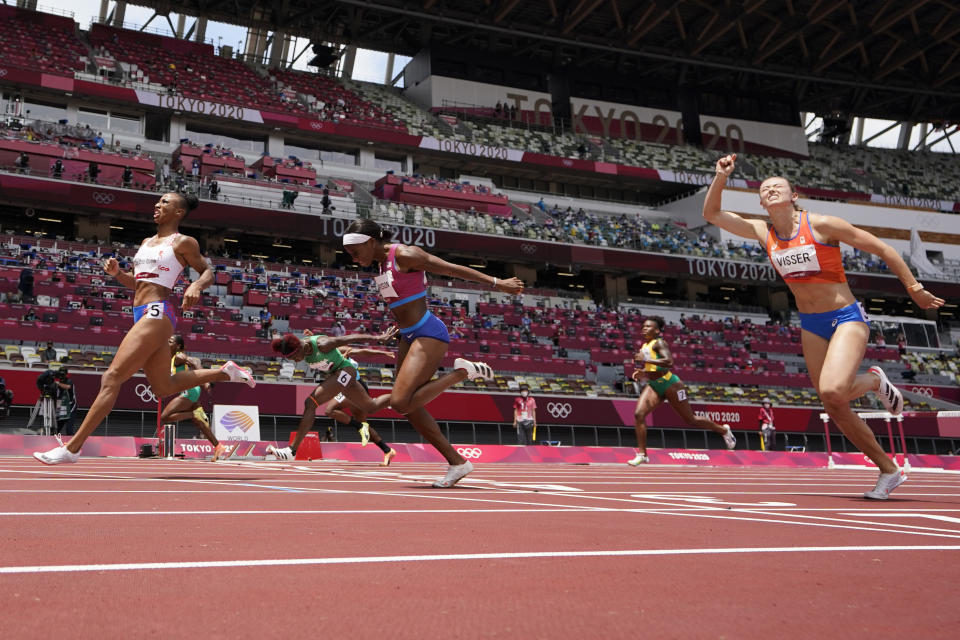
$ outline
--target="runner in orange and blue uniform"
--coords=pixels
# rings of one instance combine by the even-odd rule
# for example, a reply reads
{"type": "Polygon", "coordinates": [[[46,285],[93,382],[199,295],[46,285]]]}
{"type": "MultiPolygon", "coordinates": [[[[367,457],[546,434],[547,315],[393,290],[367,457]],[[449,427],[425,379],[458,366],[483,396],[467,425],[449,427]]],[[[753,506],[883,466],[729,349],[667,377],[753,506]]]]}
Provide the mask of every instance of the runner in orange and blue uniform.
{"type": "Polygon", "coordinates": [[[450,488],[475,468],[449,444],[434,418],[423,407],[455,383],[468,379],[493,380],[493,372],[487,364],[459,358],[454,359],[453,371],[432,379],[446,356],[450,340],[446,326],[426,308],[426,272],[492,285],[493,290],[517,295],[523,291],[523,282],[516,278],[500,279],[463,266],[447,262],[413,246],[406,246],[391,242],[392,234],[370,219],[358,219],[350,224],[343,237],[343,248],[355,262],[366,267],[377,261],[381,272],[375,279],[380,295],[388,305],[400,328],[401,339],[397,356],[397,371],[391,393],[377,398],[377,404],[388,405],[405,416],[421,435],[441,453],[449,464],[446,475],[432,484],[438,488],[450,488]]]}
{"type": "Polygon", "coordinates": [[[868,319],[847,284],[839,246],[840,242],[880,257],[901,282],[916,305],[923,309],[936,309],[945,302],[923,288],[895,249],[871,234],[837,217],[812,214],[797,208],[798,193],[784,177],[771,177],[762,182],[759,189],[760,203],[769,216],[769,221],[749,219],[721,209],[722,191],[735,166],[736,154],[722,157],[716,164],[716,175],[704,200],[703,215],[706,220],[733,234],[763,243],[771,262],[795,297],[800,317],[803,353],[811,379],[826,411],[848,439],[881,470],[874,489],[863,494],[868,499],[884,499],[906,479],[906,474],[885,453],[870,428],[850,407],[850,401],[873,390],[890,414],[899,415],[903,409],[903,397],[878,366],[870,367],[866,373],[858,374],[869,336],[868,319]]]}
{"type": "Polygon", "coordinates": [[[672,370],[674,363],[667,343],[659,336],[665,323],[663,318],[658,316],[650,316],[644,322],[641,330],[644,343],[634,357],[634,361],[643,367],[633,371],[632,378],[637,381],[646,379],[647,384],[640,395],[634,412],[637,441],[637,456],[627,463],[634,466],[649,462],[646,443],[646,416],[666,399],[679,416],[690,426],[708,429],[721,435],[728,449],[735,449],[736,440],[728,424],[720,425],[706,418],[696,416],[689,404],[687,391],[681,379],[672,370]]]}

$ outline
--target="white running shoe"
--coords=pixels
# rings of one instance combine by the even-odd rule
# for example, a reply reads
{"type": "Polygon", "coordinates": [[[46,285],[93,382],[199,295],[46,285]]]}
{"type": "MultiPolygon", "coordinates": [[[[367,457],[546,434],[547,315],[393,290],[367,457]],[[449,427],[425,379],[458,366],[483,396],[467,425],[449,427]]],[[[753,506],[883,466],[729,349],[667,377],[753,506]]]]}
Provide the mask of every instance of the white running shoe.
{"type": "Polygon", "coordinates": [[[467,372],[469,381],[479,378],[489,381],[494,380],[494,373],[491,367],[485,363],[470,361],[463,358],[457,358],[454,362],[454,369],[461,369],[467,372]]]}
{"type": "Polygon", "coordinates": [[[731,428],[727,423],[723,425],[725,431],[722,435],[724,441],[726,445],[727,449],[731,450],[735,449],[736,445],[736,438],[732,432],[731,428]]]}
{"type": "Polygon", "coordinates": [[[274,455],[278,459],[287,461],[294,460],[295,456],[290,446],[279,448],[275,447],[272,445],[268,445],[265,453],[274,455]]]}
{"type": "Polygon", "coordinates": [[[79,458],[79,453],[72,453],[64,446],[60,446],[45,452],[34,452],[33,455],[38,461],[48,465],[54,465],[66,463],[76,463],[79,458]]]}
{"type": "Polygon", "coordinates": [[[903,398],[901,392],[890,382],[882,369],[877,366],[872,366],[867,371],[880,379],[880,386],[875,392],[886,410],[893,415],[900,415],[903,410],[903,398]]]}
{"type": "Polygon", "coordinates": [[[244,382],[251,388],[255,387],[256,383],[250,371],[239,366],[231,360],[220,367],[220,370],[228,375],[231,382],[244,382]]]}
{"type": "Polygon", "coordinates": [[[368,444],[370,436],[369,425],[367,422],[361,422],[362,426],[359,432],[361,440],[361,446],[364,447],[368,444]]]}
{"type": "Polygon", "coordinates": [[[635,467],[643,464],[649,463],[649,457],[644,453],[638,453],[635,458],[634,458],[626,463],[630,465],[635,467]]]}
{"type": "Polygon", "coordinates": [[[864,498],[878,500],[886,500],[894,489],[907,480],[907,473],[902,469],[898,469],[896,472],[887,474],[881,473],[874,489],[863,494],[864,498]]]}
{"type": "Polygon", "coordinates": [[[434,482],[431,487],[438,488],[448,488],[453,487],[456,483],[474,470],[474,467],[470,461],[460,465],[449,465],[447,472],[443,478],[434,482]]]}

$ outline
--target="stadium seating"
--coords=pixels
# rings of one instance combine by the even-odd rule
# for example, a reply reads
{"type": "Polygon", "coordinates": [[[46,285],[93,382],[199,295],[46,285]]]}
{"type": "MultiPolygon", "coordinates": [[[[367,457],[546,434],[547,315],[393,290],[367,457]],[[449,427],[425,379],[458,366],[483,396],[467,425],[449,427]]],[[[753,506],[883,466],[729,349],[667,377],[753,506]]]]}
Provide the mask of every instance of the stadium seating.
{"type": "Polygon", "coordinates": [[[72,19],[58,16],[18,9],[3,3],[0,7],[0,48],[3,52],[3,63],[55,75],[73,77],[74,72],[83,70],[86,65],[87,48],[76,38],[75,25],[72,19]]]}

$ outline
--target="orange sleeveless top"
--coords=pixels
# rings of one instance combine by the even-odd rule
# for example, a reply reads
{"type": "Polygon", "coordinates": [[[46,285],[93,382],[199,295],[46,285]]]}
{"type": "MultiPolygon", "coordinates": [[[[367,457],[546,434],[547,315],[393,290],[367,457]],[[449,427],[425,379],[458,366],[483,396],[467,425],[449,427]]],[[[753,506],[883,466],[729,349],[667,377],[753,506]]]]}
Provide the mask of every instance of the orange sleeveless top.
{"type": "Polygon", "coordinates": [[[808,212],[804,210],[801,214],[797,233],[789,239],[779,238],[771,224],[766,241],[766,252],[773,266],[785,281],[811,283],[841,283],[846,281],[841,252],[839,245],[827,245],[816,241],[809,220],[808,212]]]}

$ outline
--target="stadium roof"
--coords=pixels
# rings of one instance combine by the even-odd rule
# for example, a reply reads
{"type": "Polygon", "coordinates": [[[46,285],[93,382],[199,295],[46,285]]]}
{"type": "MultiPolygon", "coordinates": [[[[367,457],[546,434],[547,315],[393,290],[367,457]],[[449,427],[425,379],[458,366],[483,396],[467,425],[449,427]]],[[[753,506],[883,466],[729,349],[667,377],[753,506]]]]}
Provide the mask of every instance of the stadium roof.
{"type": "Polygon", "coordinates": [[[943,0],[329,0],[179,0],[133,0],[134,4],[246,26],[259,26],[308,38],[412,56],[430,43],[539,60],[548,66],[570,65],[635,75],[638,82],[695,84],[709,91],[731,87],[757,93],[773,92],[796,96],[801,110],[820,114],[837,111],[859,116],[912,121],[960,121],[960,4],[943,0]]]}

